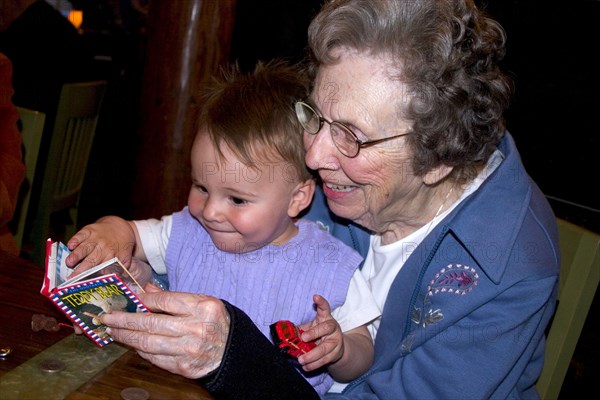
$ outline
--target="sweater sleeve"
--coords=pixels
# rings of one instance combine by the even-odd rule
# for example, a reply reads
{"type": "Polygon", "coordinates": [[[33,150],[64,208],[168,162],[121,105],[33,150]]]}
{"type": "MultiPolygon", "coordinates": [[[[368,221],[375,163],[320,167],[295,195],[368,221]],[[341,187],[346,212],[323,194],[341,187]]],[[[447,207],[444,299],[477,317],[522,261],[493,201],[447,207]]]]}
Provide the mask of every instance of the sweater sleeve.
{"type": "Polygon", "coordinates": [[[208,376],[198,380],[214,397],[221,399],[243,399],[247,400],[267,398],[308,400],[320,398],[310,384],[297,372],[288,359],[273,346],[251,321],[249,317],[241,310],[224,301],[230,315],[230,332],[223,360],[219,368],[208,376]]]}

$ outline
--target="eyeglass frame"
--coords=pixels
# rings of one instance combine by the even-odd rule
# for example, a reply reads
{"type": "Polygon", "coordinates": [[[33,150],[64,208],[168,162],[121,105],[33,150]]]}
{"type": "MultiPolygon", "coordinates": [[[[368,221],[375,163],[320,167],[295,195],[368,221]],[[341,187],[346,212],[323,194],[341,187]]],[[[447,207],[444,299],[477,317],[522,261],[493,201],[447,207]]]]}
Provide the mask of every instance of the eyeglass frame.
{"type": "Polygon", "coordinates": [[[330,130],[330,135],[334,144],[339,152],[346,157],[351,158],[357,157],[360,152],[360,149],[365,148],[410,134],[411,131],[400,134],[384,138],[362,141],[356,135],[346,124],[338,121],[329,121],[322,116],[309,104],[304,101],[300,100],[295,102],[294,107],[297,119],[305,131],[311,135],[317,135],[321,130],[326,121],[330,126],[333,124],[342,128],[344,132],[350,134],[356,144],[356,154],[351,156],[343,152],[334,138],[332,131],[330,130]],[[298,109],[298,105],[306,107],[314,113],[314,115],[318,117],[319,123],[318,129],[314,132],[309,131],[299,115],[298,109]]]}

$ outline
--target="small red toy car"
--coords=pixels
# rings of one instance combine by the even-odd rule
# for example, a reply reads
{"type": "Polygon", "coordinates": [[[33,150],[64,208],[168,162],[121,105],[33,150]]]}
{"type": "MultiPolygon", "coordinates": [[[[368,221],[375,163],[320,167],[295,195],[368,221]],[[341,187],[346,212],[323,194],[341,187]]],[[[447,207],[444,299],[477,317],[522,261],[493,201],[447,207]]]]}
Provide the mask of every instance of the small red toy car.
{"type": "Polygon", "coordinates": [[[308,353],[311,350],[317,346],[314,342],[305,342],[299,337],[303,331],[297,327],[290,321],[284,320],[280,320],[270,326],[271,335],[272,335],[274,343],[282,352],[296,358],[302,354],[308,353]]]}

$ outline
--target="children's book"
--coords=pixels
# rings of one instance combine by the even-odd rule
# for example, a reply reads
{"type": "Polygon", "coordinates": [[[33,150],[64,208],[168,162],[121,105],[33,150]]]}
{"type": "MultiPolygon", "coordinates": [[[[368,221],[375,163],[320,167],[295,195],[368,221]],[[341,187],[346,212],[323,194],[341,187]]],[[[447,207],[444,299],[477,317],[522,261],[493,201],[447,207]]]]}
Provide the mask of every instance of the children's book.
{"type": "Polygon", "coordinates": [[[114,258],[81,273],[77,274],[77,266],[73,269],[66,266],[66,258],[70,252],[65,244],[48,239],[46,246],[45,275],[40,293],[51,299],[56,306],[73,322],[81,328],[85,334],[101,347],[112,342],[113,338],[106,332],[106,326],[101,323],[99,318],[105,313],[116,311],[139,312],[149,312],[136,295],[144,291],[135,279],[123,265],[118,258],[114,258]]]}

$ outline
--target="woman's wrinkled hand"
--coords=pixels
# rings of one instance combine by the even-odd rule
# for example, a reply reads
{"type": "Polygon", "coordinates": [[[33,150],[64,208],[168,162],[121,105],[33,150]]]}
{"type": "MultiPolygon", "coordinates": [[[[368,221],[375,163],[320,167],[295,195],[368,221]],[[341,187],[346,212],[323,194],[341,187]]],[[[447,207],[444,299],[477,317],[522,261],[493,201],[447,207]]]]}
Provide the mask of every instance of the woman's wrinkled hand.
{"type": "Polygon", "coordinates": [[[132,347],[145,359],[157,366],[171,372],[193,379],[202,377],[218,368],[223,357],[229,333],[230,319],[224,304],[218,299],[203,295],[175,292],[151,290],[139,296],[151,313],[137,313],[115,312],[102,316],[102,322],[109,326],[110,335],[117,341],[132,347]]]}

